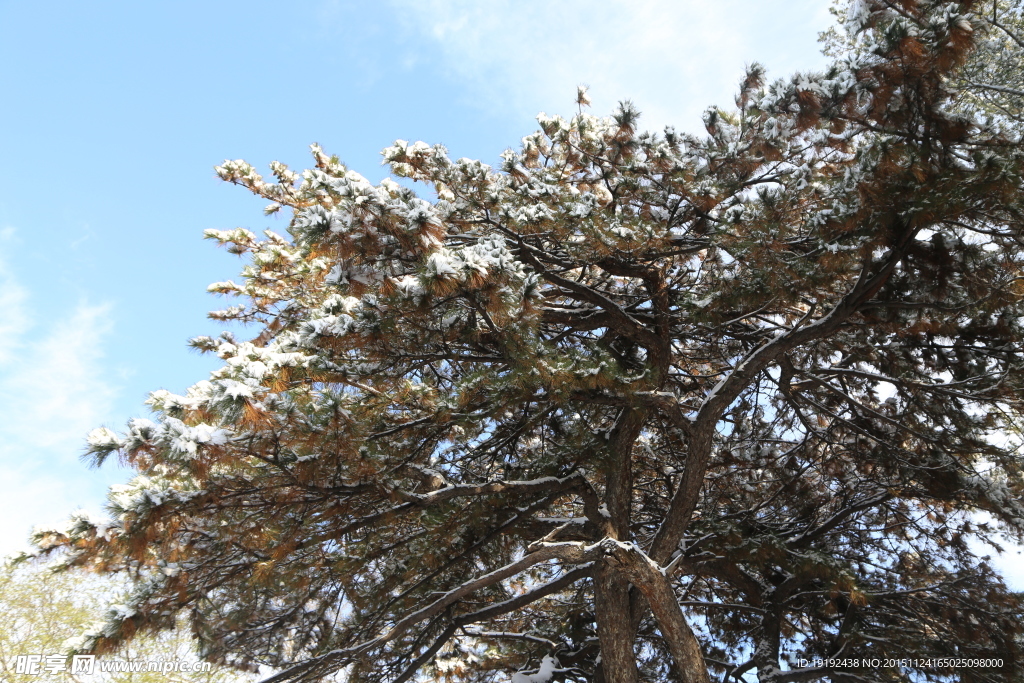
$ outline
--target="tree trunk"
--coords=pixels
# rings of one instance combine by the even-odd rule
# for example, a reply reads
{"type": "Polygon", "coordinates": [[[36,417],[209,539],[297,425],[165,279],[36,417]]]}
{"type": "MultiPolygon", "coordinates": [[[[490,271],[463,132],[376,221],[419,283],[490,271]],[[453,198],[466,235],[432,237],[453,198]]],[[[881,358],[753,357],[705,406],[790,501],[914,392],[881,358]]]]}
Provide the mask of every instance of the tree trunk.
{"type": "Polygon", "coordinates": [[[639,683],[639,676],[633,644],[630,615],[629,582],[613,560],[610,566],[608,561],[599,562],[595,568],[594,574],[595,604],[598,636],[600,644],[601,667],[605,683],[639,683]]]}
{"type": "Polygon", "coordinates": [[[607,550],[626,570],[626,575],[635,588],[630,593],[630,630],[631,638],[635,634],[644,615],[649,609],[653,614],[675,665],[675,670],[684,683],[711,683],[701,646],[686,619],[679,605],[670,580],[660,572],[655,564],[634,546],[621,545],[607,550]]]}

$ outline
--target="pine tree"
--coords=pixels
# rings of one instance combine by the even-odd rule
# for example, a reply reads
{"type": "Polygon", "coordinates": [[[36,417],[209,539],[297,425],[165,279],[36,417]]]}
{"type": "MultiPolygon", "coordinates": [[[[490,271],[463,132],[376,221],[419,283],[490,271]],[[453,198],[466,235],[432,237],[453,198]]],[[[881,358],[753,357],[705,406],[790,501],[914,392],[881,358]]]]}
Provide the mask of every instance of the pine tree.
{"type": "Polygon", "coordinates": [[[979,2],[855,2],[846,23],[861,47],[843,52],[827,70],[769,84],[756,64],[741,84],[736,110],[706,112],[707,137],[638,132],[638,111],[626,102],[609,118],[579,114],[549,118],[495,169],[422,143],[398,142],[383,153],[394,175],[423,183],[437,195],[431,202],[390,178],[375,186],[313,145],[314,167],[299,174],[273,162],[271,182],[244,161],[224,162],[218,174],[290,212],[289,235],[211,230],[207,235],[248,258],[241,281],[210,286],[243,302],[212,315],[259,326],[254,339],[196,338],[195,347],[222,357],[225,366],[181,396],[159,390],[148,399],[156,420],[134,419],[122,434],[101,428],[89,437],[96,463],[115,453],[139,473],[110,495],[113,522],[42,534],[41,548],[69,548],[72,566],[132,573],[140,579],[130,609],[91,634],[83,650],[101,653],[186,611],[205,656],[240,666],[264,663],[283,671],[270,681],[313,681],[343,671],[347,681],[538,681],[762,681],[1020,681],[1023,604],[979,556],[978,543],[1023,538],[1021,450],[1024,158],[1020,135],[970,106],[952,84],[988,28],[979,2]]]}

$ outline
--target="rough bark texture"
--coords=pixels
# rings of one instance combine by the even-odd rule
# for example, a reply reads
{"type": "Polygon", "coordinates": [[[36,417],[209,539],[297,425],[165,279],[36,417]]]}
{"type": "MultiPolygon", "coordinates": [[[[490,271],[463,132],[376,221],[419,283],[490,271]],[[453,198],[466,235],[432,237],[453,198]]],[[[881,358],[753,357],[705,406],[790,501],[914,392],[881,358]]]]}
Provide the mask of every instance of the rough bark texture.
{"type": "Polygon", "coordinates": [[[621,568],[606,560],[599,563],[594,572],[595,605],[598,635],[601,648],[601,667],[606,683],[638,683],[639,675],[633,644],[634,636],[630,627],[629,594],[629,582],[621,568]]]}

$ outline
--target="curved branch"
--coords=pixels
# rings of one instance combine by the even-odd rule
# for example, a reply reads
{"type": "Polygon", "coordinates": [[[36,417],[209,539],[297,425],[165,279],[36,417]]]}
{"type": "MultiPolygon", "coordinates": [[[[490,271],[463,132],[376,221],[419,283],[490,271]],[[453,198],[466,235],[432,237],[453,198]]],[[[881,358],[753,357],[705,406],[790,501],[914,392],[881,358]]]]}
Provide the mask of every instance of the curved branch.
{"type": "Polygon", "coordinates": [[[469,581],[446,593],[430,604],[404,617],[385,633],[373,639],[345,648],[335,650],[297,664],[263,681],[262,683],[282,683],[299,680],[310,675],[320,675],[343,666],[345,661],[392,641],[418,623],[437,615],[445,609],[478,590],[492,585],[540,563],[553,559],[572,560],[582,557],[578,544],[554,544],[542,546],[519,560],[469,581]]]}
{"type": "Polygon", "coordinates": [[[808,325],[803,324],[814,313],[814,306],[786,332],[766,342],[752,351],[709,392],[693,421],[692,435],[685,472],[674,495],[668,512],[652,543],[650,556],[661,566],[670,559],[685,531],[696,507],[707,467],[710,460],[715,427],[722,414],[749,383],[778,357],[796,346],[827,336],[835,331],[883,286],[905,254],[908,245],[918,230],[914,227],[904,226],[902,238],[879,262],[866,264],[854,286],[831,310],[816,321],[808,325]]]}

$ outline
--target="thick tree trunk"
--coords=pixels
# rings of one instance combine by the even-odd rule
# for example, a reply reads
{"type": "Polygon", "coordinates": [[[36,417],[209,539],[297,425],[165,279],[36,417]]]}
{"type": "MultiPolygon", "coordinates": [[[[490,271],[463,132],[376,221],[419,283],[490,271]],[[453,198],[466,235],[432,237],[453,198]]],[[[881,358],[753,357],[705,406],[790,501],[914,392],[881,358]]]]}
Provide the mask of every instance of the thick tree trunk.
{"type": "Polygon", "coordinates": [[[594,572],[595,605],[598,635],[601,651],[601,667],[605,683],[639,683],[639,674],[633,645],[634,641],[630,620],[629,581],[613,560],[599,562],[594,572]]]}
{"type": "Polygon", "coordinates": [[[710,679],[700,644],[688,623],[679,605],[670,580],[635,546],[623,544],[615,546],[608,544],[606,551],[618,562],[635,588],[630,594],[630,635],[635,634],[643,614],[651,609],[674,663],[677,672],[684,683],[710,683],[710,679]]]}

